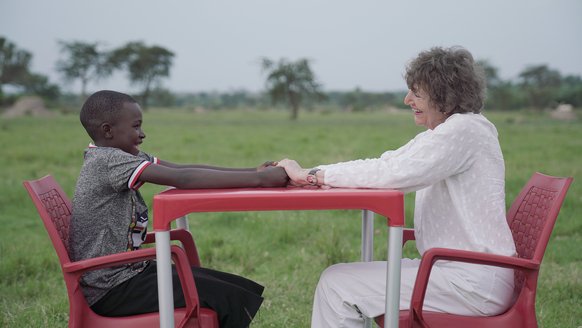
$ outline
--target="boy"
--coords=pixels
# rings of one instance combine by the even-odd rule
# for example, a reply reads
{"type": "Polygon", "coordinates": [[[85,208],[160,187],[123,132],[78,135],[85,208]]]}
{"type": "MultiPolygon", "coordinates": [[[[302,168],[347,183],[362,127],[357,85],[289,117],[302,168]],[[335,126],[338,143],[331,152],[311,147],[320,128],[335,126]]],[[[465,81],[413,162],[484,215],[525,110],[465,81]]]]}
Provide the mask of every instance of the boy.
{"type": "MultiPolygon", "coordinates": [[[[180,165],[160,160],[138,149],[145,136],[142,130],[142,113],[139,105],[132,97],[118,92],[105,90],[94,93],[86,101],[81,109],[80,120],[93,142],[85,152],[84,163],[78,179],[74,196],[69,245],[72,260],[74,261],[138,249],[145,238],[148,221],[147,207],[137,188],[146,182],[183,188],[279,187],[286,186],[288,179],[283,169],[265,164],[255,169],[234,169],[197,165],[180,165]]],[[[88,272],[82,277],[81,284],[88,303],[96,313],[106,316],[121,316],[158,311],[156,265],[147,261],[88,272]]],[[[261,305],[263,286],[245,278],[204,268],[192,268],[198,291],[201,306],[213,308],[218,314],[221,327],[247,327],[261,305]]],[[[181,292],[174,292],[175,307],[185,307],[185,302],[180,288],[176,288],[181,292]]],[[[180,283],[177,274],[173,269],[174,281],[180,283]]]]}

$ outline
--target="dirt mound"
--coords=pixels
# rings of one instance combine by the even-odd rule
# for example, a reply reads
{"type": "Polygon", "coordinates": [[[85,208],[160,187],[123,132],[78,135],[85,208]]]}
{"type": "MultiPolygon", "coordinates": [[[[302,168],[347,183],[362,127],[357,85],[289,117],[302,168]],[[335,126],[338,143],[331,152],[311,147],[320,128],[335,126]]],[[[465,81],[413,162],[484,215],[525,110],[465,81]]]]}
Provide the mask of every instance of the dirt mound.
{"type": "Polygon", "coordinates": [[[576,114],[573,109],[573,106],[568,104],[560,104],[556,109],[551,112],[550,111],[550,116],[555,119],[562,120],[576,120],[576,114]]]}
{"type": "Polygon", "coordinates": [[[51,115],[52,113],[46,109],[44,102],[41,97],[31,96],[26,96],[19,99],[13,106],[9,108],[3,113],[2,112],[2,117],[9,118],[14,117],[18,117],[27,115],[30,116],[37,116],[46,117],[51,115]]]}

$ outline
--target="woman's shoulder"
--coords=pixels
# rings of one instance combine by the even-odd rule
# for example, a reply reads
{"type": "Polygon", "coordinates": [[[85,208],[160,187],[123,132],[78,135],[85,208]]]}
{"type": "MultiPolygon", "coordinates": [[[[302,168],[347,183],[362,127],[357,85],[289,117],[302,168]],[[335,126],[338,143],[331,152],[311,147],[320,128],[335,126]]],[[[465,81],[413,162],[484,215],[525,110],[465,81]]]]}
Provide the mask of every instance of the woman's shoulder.
{"type": "Polygon", "coordinates": [[[482,114],[478,113],[456,113],[447,118],[448,119],[444,122],[446,123],[455,124],[476,124],[479,122],[483,120],[487,120],[482,114]]]}
{"type": "Polygon", "coordinates": [[[478,134],[482,133],[487,134],[493,134],[497,137],[497,131],[493,123],[491,123],[483,114],[469,113],[457,113],[450,116],[446,121],[435,128],[435,131],[439,130],[440,133],[454,133],[452,134],[463,133],[478,134]]]}

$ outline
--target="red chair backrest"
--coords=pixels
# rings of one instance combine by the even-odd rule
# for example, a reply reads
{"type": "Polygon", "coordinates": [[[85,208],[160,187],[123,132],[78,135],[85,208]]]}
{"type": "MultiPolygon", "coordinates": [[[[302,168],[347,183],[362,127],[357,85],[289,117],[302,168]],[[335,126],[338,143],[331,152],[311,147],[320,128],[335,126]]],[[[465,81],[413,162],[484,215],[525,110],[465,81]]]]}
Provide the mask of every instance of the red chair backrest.
{"type": "Polygon", "coordinates": [[[44,224],[62,265],[70,262],[68,251],[69,233],[69,227],[72,210],[71,202],[60,186],[52,176],[48,175],[35,181],[25,181],[24,185],[28,192],[44,224]]]}
{"type": "MultiPolygon", "coordinates": [[[[561,178],[549,176],[539,173],[535,173],[527,183],[513,203],[507,214],[507,220],[514,239],[517,253],[519,258],[529,259],[541,263],[544,254],[552,231],[559,212],[569,187],[573,179],[571,178],[561,178]]],[[[522,272],[516,271],[516,291],[520,291],[524,282],[525,276],[522,272]]]]}
{"type": "MultiPolygon", "coordinates": [[[[62,268],[66,264],[71,262],[68,251],[69,235],[69,227],[72,214],[72,206],[70,200],[60,186],[52,176],[48,175],[37,180],[25,181],[24,185],[28,192],[41,218],[57,254],[62,268]]],[[[69,324],[70,327],[76,327],[83,326],[84,316],[88,313],[83,310],[88,309],[88,305],[78,284],[79,274],[68,274],[63,271],[63,275],[67,289],[69,300],[69,309],[70,313],[69,324]]]]}

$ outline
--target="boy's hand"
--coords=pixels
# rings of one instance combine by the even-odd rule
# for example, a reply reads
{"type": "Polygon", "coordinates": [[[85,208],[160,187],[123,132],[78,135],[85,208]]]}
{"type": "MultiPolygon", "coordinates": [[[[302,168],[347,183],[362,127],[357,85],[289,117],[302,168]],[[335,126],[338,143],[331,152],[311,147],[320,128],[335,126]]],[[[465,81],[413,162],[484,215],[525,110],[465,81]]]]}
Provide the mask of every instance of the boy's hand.
{"type": "Polygon", "coordinates": [[[268,166],[262,169],[259,173],[261,179],[261,183],[260,187],[286,187],[289,181],[289,178],[283,167],[268,166]]]}
{"type": "Polygon", "coordinates": [[[269,167],[273,167],[278,165],[278,162],[274,161],[266,161],[258,167],[257,166],[257,171],[260,172],[269,167]]]}

